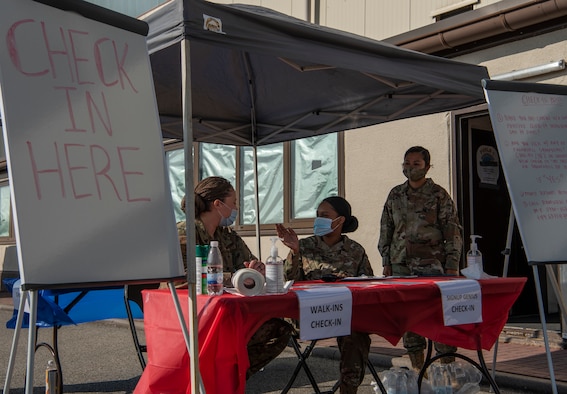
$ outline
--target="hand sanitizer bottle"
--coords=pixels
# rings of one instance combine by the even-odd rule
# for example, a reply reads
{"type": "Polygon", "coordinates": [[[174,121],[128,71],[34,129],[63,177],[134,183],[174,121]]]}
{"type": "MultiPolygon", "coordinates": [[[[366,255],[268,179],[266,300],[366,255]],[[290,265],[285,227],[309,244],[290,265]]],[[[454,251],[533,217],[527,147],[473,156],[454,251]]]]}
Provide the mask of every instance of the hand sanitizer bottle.
{"type": "Polygon", "coordinates": [[[283,261],[278,255],[278,251],[276,243],[279,238],[275,237],[271,237],[272,245],[270,255],[266,261],[266,293],[271,294],[279,294],[284,293],[284,284],[283,261]]]}
{"type": "Polygon", "coordinates": [[[470,245],[470,249],[467,253],[467,267],[482,272],[483,270],[483,263],[482,256],[481,252],[477,249],[476,239],[482,237],[478,235],[470,235],[471,241],[470,245]]]}

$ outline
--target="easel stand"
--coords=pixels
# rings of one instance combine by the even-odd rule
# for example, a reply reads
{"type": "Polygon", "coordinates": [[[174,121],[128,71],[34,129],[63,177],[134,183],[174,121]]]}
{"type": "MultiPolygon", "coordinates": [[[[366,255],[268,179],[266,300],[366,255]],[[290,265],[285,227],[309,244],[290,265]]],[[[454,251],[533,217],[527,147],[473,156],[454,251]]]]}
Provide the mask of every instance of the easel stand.
{"type": "MultiPolygon", "coordinates": [[[[532,267],[537,296],[540,319],[544,340],[552,390],[553,394],[558,394],[557,385],[555,377],[553,363],[549,342],[542,292],[538,268],[538,265],[545,265],[547,275],[549,276],[552,287],[559,304],[563,316],[567,316],[567,310],[559,288],[556,275],[549,263],[540,263],[528,262],[532,267]]],[[[511,247],[513,229],[515,222],[515,217],[513,207],[511,207],[508,228],[506,248],[503,252],[505,259],[503,271],[503,277],[507,277],[510,251],[511,247]]],[[[493,359],[492,374],[493,381],[495,377],[495,369],[498,347],[498,341],[496,341],[493,359]]],[[[556,261],[552,264],[558,264],[556,261]]]]}
{"type": "Polygon", "coordinates": [[[172,281],[168,282],[168,287],[170,290],[186,344],[187,350],[190,356],[190,368],[192,387],[192,392],[196,392],[197,383],[201,394],[206,394],[199,371],[198,360],[198,347],[197,332],[196,307],[195,302],[191,302],[191,300],[196,300],[196,288],[194,282],[189,284],[188,288],[190,297],[189,298],[189,317],[193,317],[189,320],[191,332],[195,335],[190,336],[186,325],[177,293],[174,285],[172,281]]]}
{"type": "Polygon", "coordinates": [[[38,296],[37,290],[32,290],[30,291],[22,291],[21,295],[16,324],[10,355],[4,388],[4,393],[9,393],[10,389],[11,379],[13,372],[20,332],[23,322],[25,304],[29,295],[30,301],[29,326],[26,371],[25,394],[33,394],[34,366],[34,361],[35,347],[37,332],[35,329],[37,312],[38,296]]]}

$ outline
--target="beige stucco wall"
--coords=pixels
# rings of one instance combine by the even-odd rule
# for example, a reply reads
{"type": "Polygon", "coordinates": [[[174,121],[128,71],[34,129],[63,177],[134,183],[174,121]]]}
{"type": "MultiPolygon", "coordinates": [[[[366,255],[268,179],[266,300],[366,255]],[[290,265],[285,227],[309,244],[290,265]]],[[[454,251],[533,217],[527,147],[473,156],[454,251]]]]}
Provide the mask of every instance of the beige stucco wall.
{"type": "MultiPolygon", "coordinates": [[[[392,187],[405,181],[401,170],[405,151],[411,146],[422,145],[431,151],[433,169],[428,173],[436,182],[450,191],[450,165],[449,161],[451,140],[447,113],[443,113],[383,124],[362,129],[350,130],[345,133],[345,197],[352,204],[353,213],[359,220],[359,229],[355,232],[347,235],[361,244],[366,250],[375,273],[382,274],[381,258],[377,249],[382,208],[388,193],[392,187]]],[[[262,237],[262,258],[268,257],[271,243],[268,237],[262,237]]],[[[253,237],[244,238],[252,250],[256,250],[256,242],[253,237]]],[[[279,243],[280,256],[285,258],[288,252],[287,248],[279,243]]]]}

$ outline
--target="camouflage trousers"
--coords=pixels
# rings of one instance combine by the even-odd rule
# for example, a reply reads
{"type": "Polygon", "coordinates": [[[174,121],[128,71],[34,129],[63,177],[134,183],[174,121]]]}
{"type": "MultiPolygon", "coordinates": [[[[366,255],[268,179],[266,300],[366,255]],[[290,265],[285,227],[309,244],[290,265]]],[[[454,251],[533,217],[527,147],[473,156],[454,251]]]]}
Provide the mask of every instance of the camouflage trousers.
{"type": "Polygon", "coordinates": [[[358,387],[364,379],[371,341],[370,337],[367,333],[357,332],[351,332],[351,335],[347,336],[337,337],[337,343],[341,354],[340,367],[340,394],[356,394],[358,387]]]}
{"type": "Polygon", "coordinates": [[[247,348],[250,364],[246,377],[247,379],[252,375],[260,370],[266,365],[280,354],[285,348],[290,340],[293,329],[292,325],[282,319],[276,318],[272,318],[264,323],[253,335],[247,345],[247,348]]]}
{"type": "MultiPolygon", "coordinates": [[[[442,275],[444,273],[443,268],[439,262],[436,260],[431,264],[419,264],[415,262],[410,263],[409,266],[404,264],[392,264],[392,275],[397,276],[405,276],[409,275],[428,276],[442,275]]],[[[406,332],[403,336],[403,344],[408,353],[422,353],[426,348],[426,339],[418,334],[411,332],[406,332]]],[[[434,342],[434,346],[436,350],[437,354],[454,352],[458,351],[456,347],[443,344],[438,342],[434,342]]]]}

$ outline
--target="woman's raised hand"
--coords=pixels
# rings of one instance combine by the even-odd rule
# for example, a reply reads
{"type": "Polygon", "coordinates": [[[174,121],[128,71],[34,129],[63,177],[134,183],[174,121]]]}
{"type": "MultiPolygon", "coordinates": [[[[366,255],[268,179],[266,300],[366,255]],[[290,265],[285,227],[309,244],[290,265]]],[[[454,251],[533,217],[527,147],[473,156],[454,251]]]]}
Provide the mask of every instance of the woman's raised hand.
{"type": "Polygon", "coordinates": [[[294,254],[299,253],[299,240],[297,235],[292,228],[287,228],[281,224],[276,224],[276,229],[278,236],[284,245],[290,248],[294,254]]]}

